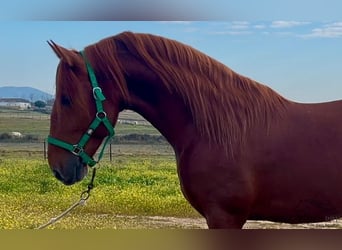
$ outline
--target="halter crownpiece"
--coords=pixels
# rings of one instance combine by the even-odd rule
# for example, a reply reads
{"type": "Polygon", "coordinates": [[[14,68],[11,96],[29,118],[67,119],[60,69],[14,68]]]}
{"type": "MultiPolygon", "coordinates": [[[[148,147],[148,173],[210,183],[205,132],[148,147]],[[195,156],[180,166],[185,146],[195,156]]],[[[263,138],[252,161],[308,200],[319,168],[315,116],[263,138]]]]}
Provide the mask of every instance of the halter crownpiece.
{"type": "Polygon", "coordinates": [[[77,144],[71,144],[50,136],[49,134],[47,141],[51,144],[59,147],[69,151],[75,155],[80,157],[84,163],[91,167],[98,163],[102,157],[106,146],[111,138],[115,135],[115,131],[107,116],[107,115],[103,108],[103,103],[106,99],[101,89],[98,84],[94,71],[85,56],[84,51],[79,51],[84,60],[87,68],[87,70],[92,88],[93,96],[95,101],[97,112],[95,117],[86,132],[80,139],[77,144]],[[101,125],[102,122],[108,131],[109,135],[107,136],[100,152],[97,160],[95,160],[84,151],[84,146],[86,145],[94,131],[101,125]]]}

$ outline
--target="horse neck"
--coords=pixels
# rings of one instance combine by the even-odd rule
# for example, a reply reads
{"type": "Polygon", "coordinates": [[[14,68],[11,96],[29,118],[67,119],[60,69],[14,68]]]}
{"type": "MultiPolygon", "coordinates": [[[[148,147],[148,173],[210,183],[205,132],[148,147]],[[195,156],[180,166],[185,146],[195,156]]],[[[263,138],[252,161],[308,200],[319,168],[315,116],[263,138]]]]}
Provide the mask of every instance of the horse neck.
{"type": "MultiPolygon", "coordinates": [[[[130,98],[124,107],[124,109],[130,109],[140,114],[154,126],[168,141],[175,150],[176,152],[182,152],[187,145],[192,142],[191,138],[197,138],[194,136],[195,130],[191,121],[191,115],[180,96],[171,93],[159,82],[160,80],[147,69],[136,65],[130,77],[126,79],[130,98]]],[[[130,69],[129,65],[126,69],[130,69]]]]}

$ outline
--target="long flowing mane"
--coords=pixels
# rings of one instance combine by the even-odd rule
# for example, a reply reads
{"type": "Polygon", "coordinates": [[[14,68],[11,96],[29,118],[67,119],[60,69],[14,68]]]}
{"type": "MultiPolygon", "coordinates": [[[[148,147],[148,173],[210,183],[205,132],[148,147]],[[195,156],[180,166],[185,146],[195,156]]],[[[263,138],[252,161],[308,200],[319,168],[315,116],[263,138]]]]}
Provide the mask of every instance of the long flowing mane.
{"type": "Polygon", "coordinates": [[[200,133],[210,139],[210,141],[224,146],[230,153],[234,153],[232,147],[241,144],[247,131],[256,123],[263,124],[268,127],[271,120],[284,111],[287,100],[268,87],[236,73],[221,63],[193,48],[176,41],[153,35],[125,32],[115,36],[107,38],[93,45],[87,47],[85,51],[88,59],[96,71],[114,78],[124,97],[129,98],[126,84],[124,78],[124,71],[116,55],[119,43],[124,46],[130,53],[140,60],[159,76],[165,86],[170,92],[181,96],[191,112],[194,122],[200,133]]]}

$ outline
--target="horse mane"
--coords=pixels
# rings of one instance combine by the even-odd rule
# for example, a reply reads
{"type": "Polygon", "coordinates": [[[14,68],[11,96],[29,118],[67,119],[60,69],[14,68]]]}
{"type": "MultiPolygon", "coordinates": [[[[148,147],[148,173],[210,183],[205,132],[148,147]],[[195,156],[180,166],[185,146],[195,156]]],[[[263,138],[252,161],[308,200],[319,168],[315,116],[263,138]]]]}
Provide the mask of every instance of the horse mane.
{"type": "Polygon", "coordinates": [[[176,41],[158,36],[147,34],[140,34],[125,32],[105,39],[93,45],[89,46],[85,49],[86,54],[94,68],[103,68],[100,72],[114,78],[123,96],[128,99],[129,95],[124,76],[124,70],[116,56],[119,46],[124,46],[127,51],[147,66],[160,77],[162,83],[170,92],[180,95],[192,114],[192,118],[200,134],[207,137],[210,141],[221,145],[228,151],[233,154],[236,147],[244,142],[245,135],[257,122],[269,127],[270,121],[284,110],[287,100],[268,87],[238,74],[223,64],[195,49],[176,41]]]}

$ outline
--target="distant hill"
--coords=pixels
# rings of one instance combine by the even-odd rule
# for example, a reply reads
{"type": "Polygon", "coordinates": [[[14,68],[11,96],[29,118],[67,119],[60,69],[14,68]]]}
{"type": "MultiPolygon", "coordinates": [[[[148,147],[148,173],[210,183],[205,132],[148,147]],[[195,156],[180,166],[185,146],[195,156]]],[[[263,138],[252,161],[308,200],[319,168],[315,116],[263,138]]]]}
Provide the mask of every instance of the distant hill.
{"type": "Polygon", "coordinates": [[[38,100],[46,101],[52,99],[53,97],[54,96],[38,89],[30,87],[16,87],[6,86],[4,87],[0,87],[0,98],[21,98],[34,102],[38,100]]]}

